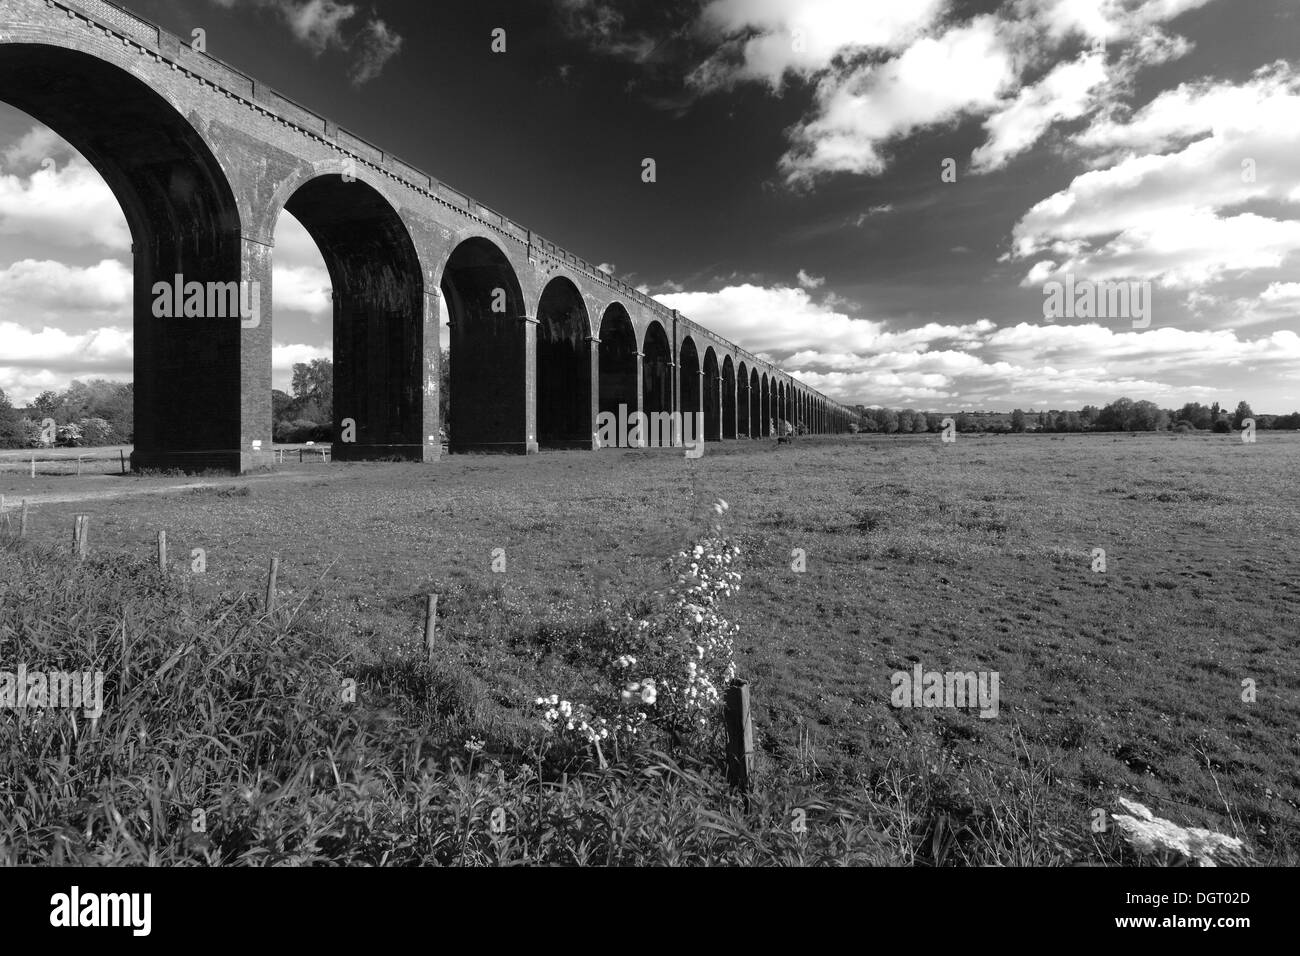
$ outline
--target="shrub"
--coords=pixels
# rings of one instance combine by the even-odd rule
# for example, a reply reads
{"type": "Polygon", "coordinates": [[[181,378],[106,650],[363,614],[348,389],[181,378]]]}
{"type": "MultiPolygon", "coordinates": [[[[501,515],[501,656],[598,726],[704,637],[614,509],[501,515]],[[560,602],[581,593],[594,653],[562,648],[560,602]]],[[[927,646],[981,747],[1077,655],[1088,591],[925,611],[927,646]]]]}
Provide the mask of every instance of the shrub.
{"type": "Polygon", "coordinates": [[[644,616],[628,615],[616,629],[609,659],[603,662],[603,696],[590,703],[570,702],[555,694],[537,697],[535,705],[543,710],[543,719],[556,734],[595,746],[603,761],[602,740],[631,748],[658,729],[678,742],[690,739],[707,730],[720,705],[722,688],[735,676],[734,637],[739,628],[722,616],[718,602],[736,592],[741,575],[731,568],[740,552],[722,533],[721,519],[729,507],[720,498],[713,506],[714,522],[689,552],[682,550],[670,560],[669,570],[674,583],[657,597],[653,610],[644,616]]]}

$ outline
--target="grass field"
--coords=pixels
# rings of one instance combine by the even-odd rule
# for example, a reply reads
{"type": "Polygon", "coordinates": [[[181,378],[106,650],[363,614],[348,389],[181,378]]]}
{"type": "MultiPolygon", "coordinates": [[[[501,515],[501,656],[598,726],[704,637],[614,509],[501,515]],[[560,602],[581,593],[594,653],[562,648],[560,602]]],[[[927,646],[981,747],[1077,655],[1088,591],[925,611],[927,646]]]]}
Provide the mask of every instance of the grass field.
{"type": "Polygon", "coordinates": [[[184,483],[176,477],[0,477],[11,521],[18,498],[31,499],[30,539],[61,546],[70,540],[74,513],[89,514],[91,553],[151,555],[157,530],[166,530],[175,566],[188,571],[190,548],[204,548],[208,570],[192,579],[195,593],[218,601],[259,592],[269,556],[279,554],[281,598],[332,640],[355,651],[357,666],[419,657],[424,594],[440,593],[439,668],[465,701],[459,722],[508,751],[540,733],[531,699],[554,692],[581,700],[588,678],[583,642],[602,598],[619,607],[663,586],[664,558],[690,541],[715,496],[731,504],[726,527],[741,548],[742,591],[728,607],[739,628],[741,675],[751,681],[763,771],[868,787],[876,807],[896,796],[896,824],[925,840],[936,863],[945,838],[954,843],[948,859],[1008,863],[1115,859],[1089,830],[1092,807],[1113,808],[1116,793],[1134,795],[1163,817],[1244,837],[1263,861],[1300,863],[1300,643],[1298,436],[1262,432],[1254,445],[1233,436],[1120,435],[963,437],[949,446],[934,436],[867,436],[711,445],[698,462],[666,450],[547,453],[528,458],[455,456],[434,464],[292,464],[271,475],[200,479],[205,487],[141,494],[184,483]],[[890,675],[919,663],[927,670],[994,671],[1000,675],[1001,713],[983,720],[972,710],[893,708],[890,675]],[[982,855],[962,848],[982,836],[994,849],[982,855]],[[806,553],[806,572],[791,570],[793,549],[806,553]],[[1094,548],[1105,549],[1106,571],[1092,571],[1094,548]],[[496,548],[506,552],[505,573],[491,571],[496,548]],[[1255,682],[1255,702],[1243,702],[1243,679],[1255,682]]]}

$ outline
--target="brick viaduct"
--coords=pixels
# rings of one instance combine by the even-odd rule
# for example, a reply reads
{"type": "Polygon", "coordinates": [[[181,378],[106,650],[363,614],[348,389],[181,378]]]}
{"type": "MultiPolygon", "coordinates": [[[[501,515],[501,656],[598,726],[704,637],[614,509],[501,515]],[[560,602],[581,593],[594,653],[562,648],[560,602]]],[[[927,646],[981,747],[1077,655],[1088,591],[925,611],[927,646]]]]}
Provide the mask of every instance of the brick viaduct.
{"type": "Polygon", "coordinates": [[[349,417],[357,424],[354,444],[334,443],[337,458],[434,460],[439,456],[439,295],[445,298],[451,326],[450,450],[530,453],[541,447],[591,447],[599,411],[703,412],[706,440],[768,436],[772,421],[784,419],[820,434],[847,430],[849,411],[776,368],[508,219],[130,12],[103,0],[0,0],[0,98],[53,128],[93,163],[115,194],[130,226],[134,277],[135,450],[131,467],[244,470],[271,464],[271,279],[274,228],[285,208],[311,233],[327,265],[333,288],[334,396],[336,424],[349,417]],[[260,320],[154,316],[155,282],[259,283],[260,320]]]}

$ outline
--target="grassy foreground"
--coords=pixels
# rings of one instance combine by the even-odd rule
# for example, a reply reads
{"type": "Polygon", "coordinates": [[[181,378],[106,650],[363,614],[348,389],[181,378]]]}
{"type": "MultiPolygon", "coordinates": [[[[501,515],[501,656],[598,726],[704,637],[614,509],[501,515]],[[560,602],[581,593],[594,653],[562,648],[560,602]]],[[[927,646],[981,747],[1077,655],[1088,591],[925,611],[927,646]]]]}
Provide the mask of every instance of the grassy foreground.
{"type": "Polygon", "coordinates": [[[1110,830],[1093,831],[1094,810],[1130,794],[1170,819],[1242,836],[1263,862],[1296,863],[1300,752],[1294,542],[1300,523],[1292,488],[1299,445],[1288,435],[1247,447],[1195,436],[961,438],[956,445],[886,437],[713,447],[691,472],[679,456],[632,452],[550,455],[524,460],[453,458],[433,466],[331,465],[307,486],[236,480],[189,495],[114,500],[33,512],[33,544],[0,557],[0,665],[106,671],[106,713],[92,734],[78,715],[0,714],[0,861],[452,863],[484,862],[1012,864],[1131,861],[1110,830]],[[746,575],[732,615],[741,626],[741,674],[753,681],[762,761],[749,812],[719,782],[716,746],[632,757],[604,772],[544,738],[528,703],[539,693],[590,694],[590,665],[614,616],[661,586],[663,557],[686,541],[712,494],[729,499],[746,575]],[[999,671],[1003,698],[999,718],[983,721],[973,711],[892,709],[889,674],[912,667],[999,671]],[[266,555],[281,554],[284,610],[268,618],[253,605],[266,555]],[[430,665],[418,651],[422,595],[442,594],[439,651],[430,665]],[[63,555],[73,510],[91,513],[92,558],[80,567],[63,555]],[[164,577],[143,562],[156,528],[167,528],[178,564],[164,577]],[[208,573],[188,576],[190,547],[207,549],[208,573]],[[1107,571],[1090,570],[1092,548],[1107,549],[1107,571]],[[1256,682],[1258,700],[1242,702],[1242,678],[1256,682]],[[790,570],[792,549],[806,552],[807,571],[790,570]],[[509,557],[504,573],[490,570],[496,547],[509,557]],[[355,704],[340,691],[356,680],[355,704]]]}

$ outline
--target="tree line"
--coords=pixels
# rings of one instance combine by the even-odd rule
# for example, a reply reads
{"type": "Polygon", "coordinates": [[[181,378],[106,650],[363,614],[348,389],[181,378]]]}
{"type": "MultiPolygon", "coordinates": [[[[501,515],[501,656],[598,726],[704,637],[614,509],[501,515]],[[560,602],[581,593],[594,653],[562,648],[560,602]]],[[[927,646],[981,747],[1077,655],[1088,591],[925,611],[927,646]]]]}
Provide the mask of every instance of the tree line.
{"type": "Polygon", "coordinates": [[[1280,429],[1300,429],[1300,411],[1287,415],[1255,414],[1249,403],[1243,400],[1231,412],[1216,402],[1208,406],[1192,401],[1177,409],[1163,409],[1152,402],[1124,397],[1101,407],[1088,405],[1079,410],[1026,411],[1017,408],[1011,412],[960,412],[952,414],[883,408],[860,408],[857,431],[901,434],[942,431],[944,419],[952,418],[957,431],[1003,433],[1112,431],[1129,432],[1170,430],[1180,432],[1202,430],[1225,432],[1242,429],[1245,419],[1253,419],[1257,430],[1280,429]]]}
{"type": "MultiPolygon", "coordinates": [[[[1240,401],[1232,412],[1215,402],[1208,406],[1192,401],[1177,409],[1163,409],[1149,401],[1124,398],[1100,407],[1089,404],[1078,410],[940,413],[907,409],[859,408],[859,418],[850,426],[861,432],[900,434],[942,431],[944,419],[952,417],[957,431],[994,433],[1116,431],[1240,431],[1246,418],[1254,419],[1256,430],[1300,429],[1300,411],[1287,415],[1255,414],[1247,401],[1240,401]]],[[[63,391],[46,390],[24,408],[16,408],[0,389],[0,448],[38,447],[46,443],[44,423],[51,418],[55,424],[54,444],[66,447],[133,443],[133,384],[94,379],[73,382],[63,391]]],[[[281,390],[272,390],[273,440],[279,443],[334,440],[333,364],[329,358],[294,364],[291,383],[292,395],[281,390]]],[[[450,355],[443,349],[441,368],[441,419],[445,436],[449,406],[450,355]]]]}
{"type": "Polygon", "coordinates": [[[17,409],[0,389],[0,448],[30,448],[48,444],[46,422],[54,420],[53,444],[61,446],[95,446],[132,443],[134,439],[133,412],[133,384],[95,379],[84,382],[75,379],[64,391],[46,390],[25,408],[17,409]]]}

